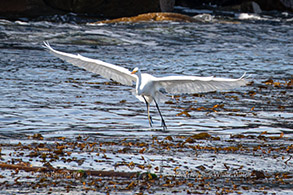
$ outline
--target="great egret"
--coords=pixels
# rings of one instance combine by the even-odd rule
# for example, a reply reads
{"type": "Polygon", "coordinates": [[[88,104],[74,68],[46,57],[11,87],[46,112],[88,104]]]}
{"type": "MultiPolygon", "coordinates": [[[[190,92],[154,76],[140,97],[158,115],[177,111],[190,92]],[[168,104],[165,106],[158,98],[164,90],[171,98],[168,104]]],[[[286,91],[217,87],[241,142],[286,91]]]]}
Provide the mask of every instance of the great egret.
{"type": "Polygon", "coordinates": [[[44,42],[44,46],[49,52],[65,61],[89,71],[100,75],[108,79],[111,79],[125,85],[132,85],[136,82],[136,87],[135,94],[138,99],[146,103],[149,124],[152,128],[152,119],[150,115],[150,104],[154,102],[161,118],[161,125],[165,130],[167,127],[157,103],[164,100],[165,95],[161,92],[164,91],[173,94],[183,94],[205,92],[235,88],[246,84],[247,82],[244,78],[245,74],[238,79],[221,78],[211,77],[183,76],[177,76],[155,77],[146,73],[141,73],[140,69],[137,67],[131,72],[125,68],[94,59],[92,59],[79,55],[70,54],[53,49],[48,42],[44,42]]]}

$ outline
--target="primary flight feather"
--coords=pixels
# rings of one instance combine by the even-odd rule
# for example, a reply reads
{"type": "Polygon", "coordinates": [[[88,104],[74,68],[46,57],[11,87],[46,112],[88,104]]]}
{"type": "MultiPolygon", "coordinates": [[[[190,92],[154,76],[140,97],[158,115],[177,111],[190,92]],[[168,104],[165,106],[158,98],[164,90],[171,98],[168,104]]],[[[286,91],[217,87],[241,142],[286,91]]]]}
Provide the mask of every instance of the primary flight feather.
{"type": "Polygon", "coordinates": [[[125,68],[108,63],[98,60],[85,57],[84,56],[71,54],[55,50],[46,42],[44,42],[44,47],[55,56],[74,65],[89,71],[100,75],[105,78],[113,80],[125,85],[132,85],[136,82],[136,91],[135,95],[142,101],[146,102],[149,123],[152,127],[152,120],[149,111],[150,103],[154,102],[160,115],[163,128],[165,129],[166,125],[161,113],[157,102],[159,102],[163,100],[165,96],[161,91],[163,90],[171,94],[194,93],[207,92],[212,91],[230,89],[244,85],[248,82],[244,79],[244,75],[238,79],[221,78],[211,77],[183,76],[178,76],[156,77],[146,73],[141,73],[140,69],[137,67],[131,72],[125,68]]]}

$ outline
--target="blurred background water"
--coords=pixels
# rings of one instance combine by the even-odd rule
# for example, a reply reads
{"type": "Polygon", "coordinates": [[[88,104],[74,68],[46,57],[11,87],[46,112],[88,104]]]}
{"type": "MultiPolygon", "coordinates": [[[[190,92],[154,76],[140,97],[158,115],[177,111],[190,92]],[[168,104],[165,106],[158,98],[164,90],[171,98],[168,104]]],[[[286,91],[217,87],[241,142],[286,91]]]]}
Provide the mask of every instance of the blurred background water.
{"type": "Polygon", "coordinates": [[[5,137],[16,137],[25,134],[41,133],[50,136],[71,136],[79,134],[91,134],[99,136],[107,136],[167,134],[185,134],[205,131],[222,133],[267,132],[274,133],[283,132],[292,137],[293,125],[293,89],[287,85],[293,74],[293,35],[292,20],[274,17],[245,20],[239,20],[222,18],[210,23],[179,23],[173,22],[91,25],[84,23],[36,21],[16,21],[0,20],[0,134],[5,137]],[[98,59],[130,69],[137,67],[155,76],[182,75],[212,76],[238,78],[246,71],[249,76],[248,80],[254,82],[247,86],[223,92],[177,96],[160,106],[168,127],[168,132],[161,131],[159,115],[153,106],[151,110],[155,129],[149,129],[145,104],[137,100],[131,91],[132,87],[121,85],[63,62],[50,54],[42,48],[43,41],[48,41],[54,49],[72,53],[78,53],[85,56],[98,59]],[[265,84],[269,79],[282,84],[278,86],[265,84]],[[214,112],[211,108],[216,105],[223,105],[214,112]],[[180,115],[183,110],[187,110],[190,116],[180,115]]]}

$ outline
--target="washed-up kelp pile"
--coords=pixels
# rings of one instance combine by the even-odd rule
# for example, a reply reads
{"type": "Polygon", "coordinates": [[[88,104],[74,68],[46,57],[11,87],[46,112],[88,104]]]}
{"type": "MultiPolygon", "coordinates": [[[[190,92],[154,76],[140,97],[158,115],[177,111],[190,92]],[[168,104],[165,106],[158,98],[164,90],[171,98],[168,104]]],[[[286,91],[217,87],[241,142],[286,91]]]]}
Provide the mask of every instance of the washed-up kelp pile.
{"type": "Polygon", "coordinates": [[[258,135],[247,134],[225,135],[215,135],[207,133],[201,133],[190,135],[170,135],[166,136],[162,135],[139,138],[135,137],[113,138],[107,137],[77,136],[72,138],[60,137],[46,137],[40,134],[35,134],[15,143],[1,143],[1,158],[0,191],[4,192],[15,191],[26,193],[59,192],[65,193],[84,192],[92,193],[96,192],[111,193],[159,193],[166,192],[170,193],[197,194],[211,193],[222,194],[233,193],[237,194],[257,192],[265,193],[270,192],[289,192],[293,187],[293,160],[292,156],[293,150],[292,138],[288,138],[282,133],[278,135],[264,132],[258,135]]]}

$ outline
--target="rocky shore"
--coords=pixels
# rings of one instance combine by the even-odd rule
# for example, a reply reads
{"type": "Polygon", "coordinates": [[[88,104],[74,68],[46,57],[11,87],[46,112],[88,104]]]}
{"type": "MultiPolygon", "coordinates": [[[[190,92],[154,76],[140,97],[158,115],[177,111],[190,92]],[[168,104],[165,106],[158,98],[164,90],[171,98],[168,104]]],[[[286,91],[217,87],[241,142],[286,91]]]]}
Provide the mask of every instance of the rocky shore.
{"type": "Polygon", "coordinates": [[[81,0],[77,1],[69,0],[60,1],[54,0],[48,1],[50,0],[10,0],[12,1],[1,0],[0,13],[0,17],[15,19],[22,17],[34,18],[39,16],[72,13],[101,18],[109,18],[128,17],[151,12],[171,12],[175,6],[181,6],[190,8],[215,10],[260,13],[263,11],[270,11],[274,10],[281,11],[293,11],[293,0],[278,0],[274,1],[272,0],[268,1],[260,0],[251,1],[247,0],[238,1],[220,0],[215,0],[205,1],[201,0],[197,1],[187,0],[131,0],[124,1],[114,0],[107,1],[97,0],[81,0]]]}

